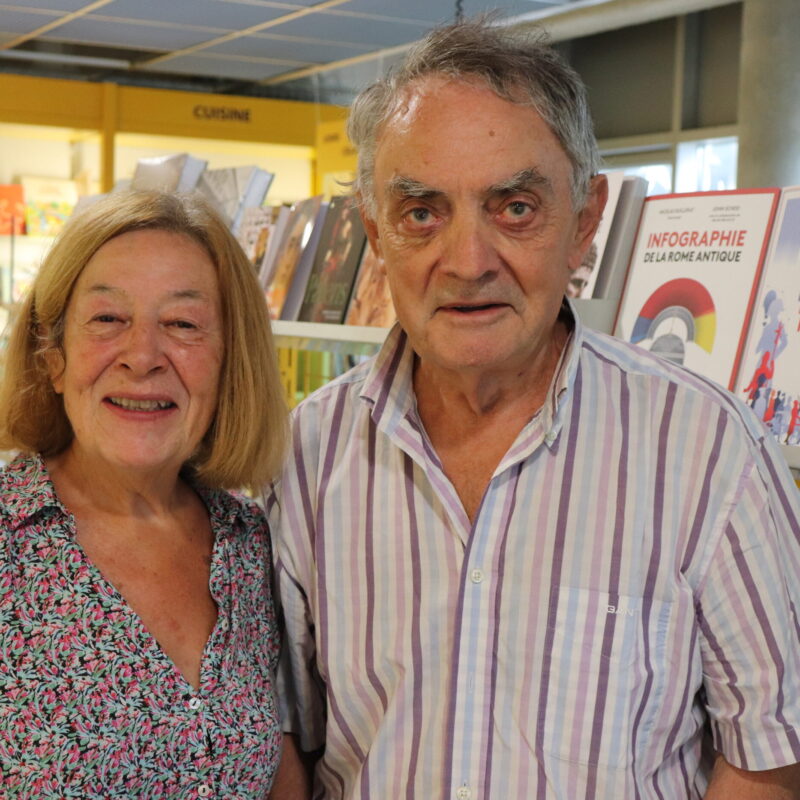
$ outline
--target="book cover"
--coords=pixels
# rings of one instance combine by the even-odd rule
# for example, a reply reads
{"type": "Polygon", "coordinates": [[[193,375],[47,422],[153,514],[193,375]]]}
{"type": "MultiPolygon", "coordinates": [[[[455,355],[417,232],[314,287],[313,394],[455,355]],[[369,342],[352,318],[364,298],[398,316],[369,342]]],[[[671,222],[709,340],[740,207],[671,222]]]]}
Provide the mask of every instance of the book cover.
{"type": "Polygon", "coordinates": [[[179,153],[165,156],[138,159],[130,187],[135,190],[148,190],[168,192],[177,191],[181,192],[194,190],[197,186],[201,176],[207,165],[207,161],[190,155],[186,153],[179,153]]]}
{"type": "Polygon", "coordinates": [[[78,191],[76,181],[69,179],[23,176],[20,180],[22,186],[26,209],[25,222],[27,235],[56,235],[69,217],[78,201],[78,191]]]}
{"type": "Polygon", "coordinates": [[[800,446],[800,185],[783,189],[769,248],[736,383],[735,393],[753,408],[779,443],[800,446]]]}
{"type": "Polygon", "coordinates": [[[592,296],[596,298],[606,298],[618,303],[620,298],[648,186],[647,180],[639,176],[623,176],[612,221],[609,229],[592,296]]]}
{"type": "Polygon", "coordinates": [[[296,320],[304,298],[307,284],[324,226],[324,222],[330,203],[322,202],[314,221],[311,235],[303,250],[295,269],[280,315],[280,320],[291,321],[296,320]]]}
{"type": "Polygon", "coordinates": [[[239,229],[236,234],[237,240],[254,267],[260,264],[266,250],[269,234],[269,228],[274,222],[275,209],[268,207],[258,206],[246,209],[243,215],[239,229]]]}
{"type": "Polygon", "coordinates": [[[291,207],[284,205],[272,208],[272,223],[262,231],[259,241],[256,246],[255,265],[258,271],[259,281],[266,292],[272,277],[278,246],[284,234],[292,212],[291,207]]]}
{"type": "Polygon", "coordinates": [[[322,202],[322,194],[300,201],[293,206],[287,220],[285,229],[280,241],[276,247],[272,272],[266,292],[271,319],[280,319],[282,309],[288,293],[296,268],[313,232],[314,222],[322,202]]]}
{"type": "Polygon", "coordinates": [[[755,189],[654,196],[645,201],[614,334],[692,369],[731,389],[766,252],[779,193],[779,189],[755,189]]]}
{"type": "Polygon", "coordinates": [[[382,261],[369,244],[366,243],[357,272],[353,293],[345,318],[345,324],[389,328],[396,322],[396,315],[385,270],[382,261]]]}
{"type": "Polygon", "coordinates": [[[347,195],[332,198],[308,281],[304,298],[298,316],[301,321],[342,324],[351,294],[356,272],[366,240],[366,235],[354,200],[347,195]]]}
{"type": "Polygon", "coordinates": [[[202,172],[197,185],[198,190],[204,194],[226,221],[234,233],[238,232],[246,210],[255,207],[260,207],[263,203],[274,175],[255,166],[207,169],[202,172]]]}
{"type": "Polygon", "coordinates": [[[0,189],[0,235],[22,235],[25,231],[25,207],[23,189],[21,184],[1,184],[0,189]]]}

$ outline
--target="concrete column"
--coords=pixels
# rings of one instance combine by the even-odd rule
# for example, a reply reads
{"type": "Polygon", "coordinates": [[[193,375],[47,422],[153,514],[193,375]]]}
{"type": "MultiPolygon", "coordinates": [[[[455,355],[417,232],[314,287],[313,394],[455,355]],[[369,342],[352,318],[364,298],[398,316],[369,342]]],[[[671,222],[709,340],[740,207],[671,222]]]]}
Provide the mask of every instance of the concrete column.
{"type": "Polygon", "coordinates": [[[800,184],[800,4],[795,0],[743,0],[742,40],[738,112],[739,132],[738,187],[743,188],[800,184]]]}

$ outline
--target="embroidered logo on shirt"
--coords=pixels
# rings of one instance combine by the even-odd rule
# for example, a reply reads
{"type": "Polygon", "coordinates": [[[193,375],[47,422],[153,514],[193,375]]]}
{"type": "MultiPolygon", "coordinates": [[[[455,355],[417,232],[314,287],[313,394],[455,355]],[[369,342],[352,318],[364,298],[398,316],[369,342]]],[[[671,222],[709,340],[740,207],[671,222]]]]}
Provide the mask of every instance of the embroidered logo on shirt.
{"type": "Polygon", "coordinates": [[[632,608],[627,608],[620,606],[611,605],[607,605],[606,608],[607,614],[611,614],[623,616],[633,617],[636,613],[636,609],[632,608]]]}

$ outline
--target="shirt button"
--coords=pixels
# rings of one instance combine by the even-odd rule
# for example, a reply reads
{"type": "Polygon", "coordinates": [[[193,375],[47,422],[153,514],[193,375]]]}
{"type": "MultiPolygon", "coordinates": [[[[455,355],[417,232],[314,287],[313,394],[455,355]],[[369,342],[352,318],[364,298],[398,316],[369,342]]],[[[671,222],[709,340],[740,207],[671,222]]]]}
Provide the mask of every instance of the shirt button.
{"type": "Polygon", "coordinates": [[[484,578],[484,574],[482,570],[478,568],[476,568],[470,571],[470,578],[473,583],[478,584],[482,582],[484,578]]]}
{"type": "Polygon", "coordinates": [[[200,709],[203,704],[202,700],[197,697],[192,697],[189,701],[189,707],[194,710],[200,709]]]}
{"type": "Polygon", "coordinates": [[[472,794],[470,788],[465,785],[458,788],[456,792],[456,796],[458,800],[470,800],[472,794]]]}
{"type": "Polygon", "coordinates": [[[551,443],[555,440],[557,436],[556,432],[552,431],[548,431],[545,436],[545,440],[549,443],[551,443]]]}
{"type": "Polygon", "coordinates": [[[202,798],[206,798],[211,797],[213,792],[211,787],[205,784],[198,785],[197,792],[198,796],[202,798]]]}

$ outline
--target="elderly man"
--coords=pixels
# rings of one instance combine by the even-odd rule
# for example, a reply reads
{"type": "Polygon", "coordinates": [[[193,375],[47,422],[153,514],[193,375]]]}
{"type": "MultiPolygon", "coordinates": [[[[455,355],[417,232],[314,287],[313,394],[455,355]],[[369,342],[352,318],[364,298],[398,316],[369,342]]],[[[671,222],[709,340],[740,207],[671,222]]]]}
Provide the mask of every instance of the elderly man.
{"type": "Polygon", "coordinates": [[[563,293],[592,240],[606,197],[583,86],[547,45],[507,31],[469,22],[433,32],[393,75],[366,90],[354,103],[349,130],[359,152],[358,192],[371,245],[383,257],[399,320],[378,355],[310,397],[296,412],[293,456],[267,501],[272,518],[286,640],[282,668],[284,725],[305,752],[317,751],[314,798],[631,799],[797,797],[800,784],[800,532],[797,494],[784,461],[753,417],[719,387],[637,348],[584,328],[563,293]]]}

